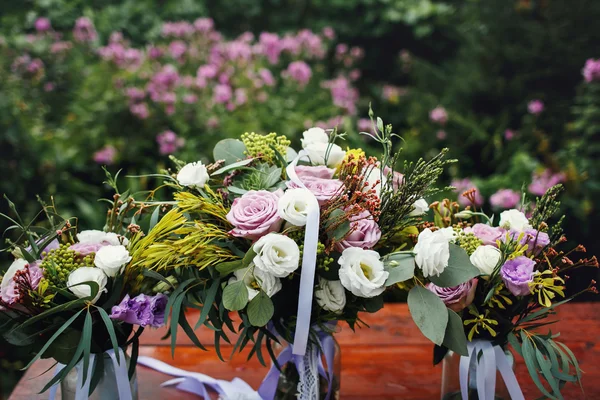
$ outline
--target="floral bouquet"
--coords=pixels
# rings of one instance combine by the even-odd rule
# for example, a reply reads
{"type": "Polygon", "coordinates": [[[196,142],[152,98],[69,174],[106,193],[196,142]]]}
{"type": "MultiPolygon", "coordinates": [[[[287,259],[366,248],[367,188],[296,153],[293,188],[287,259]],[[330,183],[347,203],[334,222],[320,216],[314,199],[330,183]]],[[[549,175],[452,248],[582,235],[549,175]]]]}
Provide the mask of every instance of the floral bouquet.
{"type": "Polygon", "coordinates": [[[15,260],[0,281],[0,321],[4,338],[12,345],[26,347],[33,356],[27,368],[40,358],[53,358],[57,365],[54,375],[41,391],[50,390],[50,399],[54,398],[59,381],[63,399],[87,398],[94,390],[105,398],[137,399],[137,384],[135,373],[139,337],[145,327],[163,326],[168,298],[152,278],[146,279],[136,267],[136,249],[146,239],[135,219],[140,217],[144,208],[139,206],[125,194],[117,194],[108,213],[105,231],[89,230],[78,232],[76,219],[65,219],[59,216],[53,206],[44,206],[45,229],[38,220],[25,225],[10,202],[15,218],[4,215],[14,224],[10,229],[20,235],[17,241],[10,243],[15,260]],[[131,359],[124,351],[132,344],[131,359]]]}
{"type": "MultiPolygon", "coordinates": [[[[381,144],[383,151],[379,158],[367,156],[361,149],[343,149],[338,143],[346,137],[335,130],[311,129],[304,131],[301,151],[296,153],[285,136],[245,133],[238,139],[225,139],[215,146],[213,163],[196,162],[187,164],[177,161],[177,171],[165,171],[165,184],[175,189],[174,206],[154,229],[172,233],[152,243],[141,258],[145,267],[159,272],[165,266],[178,266],[171,271],[179,283],[168,306],[173,344],[179,323],[195,344],[202,346],[183,313],[189,307],[200,309],[200,318],[196,326],[206,325],[215,332],[215,349],[220,354],[219,341],[228,339],[225,328],[235,330],[229,311],[237,311],[239,315],[239,337],[233,352],[251,344],[250,357],[255,355],[263,362],[263,345],[276,363],[258,391],[262,398],[333,398],[339,396],[339,376],[336,372],[336,346],[332,336],[338,322],[346,322],[352,329],[361,324],[359,312],[375,312],[383,306],[383,293],[386,287],[408,279],[404,261],[411,257],[409,250],[428,205],[423,198],[437,192],[433,185],[449,161],[444,159],[445,151],[430,160],[404,164],[402,173],[396,170],[400,154],[392,152],[393,131],[379,119],[373,121],[371,139],[381,144]],[[277,357],[274,344],[280,344],[285,348],[277,357]]],[[[478,270],[469,263],[466,251],[454,245],[444,276],[449,284],[462,284],[478,274],[478,270]]]]}
{"type": "MultiPolygon", "coordinates": [[[[505,398],[524,399],[513,371],[514,358],[507,348],[509,344],[524,360],[532,379],[545,397],[562,400],[560,390],[566,382],[579,381],[581,373],[575,356],[565,345],[555,340],[559,334],[550,332],[543,334],[535,330],[557,321],[546,319],[555,314],[556,307],[569,301],[574,297],[565,297],[565,285],[570,271],[583,266],[599,267],[596,257],[571,261],[572,252],[586,252],[582,245],[569,252],[559,251],[558,246],[565,241],[559,222],[551,226],[548,220],[558,211],[559,203],[556,199],[562,187],[558,185],[549,189],[537,202],[529,217],[515,208],[500,213],[499,226],[493,226],[492,219],[481,213],[467,209],[461,211],[459,205],[448,200],[431,206],[435,213],[435,222],[423,224],[413,251],[417,275],[413,282],[405,282],[404,286],[415,286],[409,291],[408,303],[415,320],[425,335],[436,343],[434,354],[435,364],[444,360],[444,375],[442,393],[444,399],[475,398],[484,399],[505,398]],[[444,285],[440,281],[451,261],[452,250],[455,246],[462,247],[470,257],[464,263],[469,262],[479,270],[478,277],[457,285],[444,285]],[[496,368],[505,383],[496,386],[496,368]],[[428,318],[419,318],[423,309],[427,310],[428,318]],[[446,311],[445,306],[449,307],[449,318],[444,318],[446,311]],[[462,347],[461,356],[454,353],[462,347]],[[547,386],[543,385],[540,377],[546,381],[547,386]],[[420,281],[421,276],[430,282],[420,281]],[[423,296],[416,299],[417,292],[423,296]]],[[[463,194],[473,203],[476,197],[473,189],[463,194]]],[[[597,292],[593,281],[585,291],[597,292]]]]}

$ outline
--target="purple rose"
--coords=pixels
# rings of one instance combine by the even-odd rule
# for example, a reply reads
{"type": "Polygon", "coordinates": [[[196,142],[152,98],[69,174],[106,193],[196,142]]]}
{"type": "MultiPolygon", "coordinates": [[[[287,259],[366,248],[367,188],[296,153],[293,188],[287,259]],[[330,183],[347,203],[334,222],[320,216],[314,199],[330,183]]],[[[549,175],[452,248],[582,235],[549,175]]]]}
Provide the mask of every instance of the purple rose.
{"type": "Polygon", "coordinates": [[[479,223],[464,229],[464,233],[472,233],[483,242],[484,245],[488,245],[497,246],[496,241],[502,238],[505,232],[502,228],[497,227],[493,227],[486,224],[479,223]]]}
{"type": "Polygon", "coordinates": [[[69,250],[72,250],[76,252],[82,257],[88,256],[88,255],[96,253],[100,248],[104,246],[104,244],[100,243],[85,243],[79,242],[69,246],[69,250]]]}
{"type": "Polygon", "coordinates": [[[374,247],[381,238],[381,231],[379,227],[368,211],[366,210],[351,218],[351,234],[346,239],[341,242],[337,243],[337,250],[341,252],[345,249],[351,247],[357,247],[365,249],[370,249],[374,247]]]}
{"type": "MultiPolygon", "coordinates": [[[[320,205],[322,205],[336,195],[340,194],[340,189],[344,186],[342,181],[335,179],[325,179],[306,176],[300,178],[305,187],[315,195],[320,205]]],[[[287,183],[288,188],[298,188],[299,186],[292,182],[287,183]]]]}
{"type": "Polygon", "coordinates": [[[240,198],[235,199],[227,216],[227,220],[235,227],[229,233],[237,237],[243,237],[252,240],[256,240],[268,233],[276,231],[280,228],[282,220],[278,215],[277,208],[279,198],[282,196],[283,192],[279,190],[275,192],[271,192],[264,190],[258,191],[250,191],[246,193],[240,198]]]}
{"type": "Polygon", "coordinates": [[[298,176],[302,181],[306,177],[318,178],[325,179],[331,179],[335,171],[334,169],[329,168],[325,166],[304,166],[296,166],[295,171],[298,176]]]}
{"type": "Polygon", "coordinates": [[[476,277],[469,281],[453,287],[440,287],[430,282],[426,287],[428,289],[439,297],[447,307],[456,312],[459,312],[470,305],[473,301],[478,281],[476,277]]]}
{"type": "Polygon", "coordinates": [[[139,325],[144,327],[147,326],[158,327],[164,324],[165,310],[168,299],[166,295],[160,294],[153,296],[148,296],[143,293],[131,299],[127,293],[119,305],[112,307],[111,313],[110,317],[131,324],[139,325]]]}
{"type": "Polygon", "coordinates": [[[535,262],[529,258],[524,256],[520,256],[510,260],[509,260],[501,267],[500,274],[508,290],[515,296],[525,296],[531,294],[529,284],[533,279],[533,273],[535,262]]]}

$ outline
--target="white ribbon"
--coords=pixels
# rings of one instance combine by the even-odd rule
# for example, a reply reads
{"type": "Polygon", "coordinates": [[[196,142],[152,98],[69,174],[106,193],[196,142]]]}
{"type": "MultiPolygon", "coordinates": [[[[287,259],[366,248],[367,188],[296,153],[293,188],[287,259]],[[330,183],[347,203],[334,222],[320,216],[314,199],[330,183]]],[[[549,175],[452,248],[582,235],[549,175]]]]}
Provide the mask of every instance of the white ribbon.
{"type": "Polygon", "coordinates": [[[472,371],[475,375],[477,393],[480,400],[495,400],[496,374],[496,370],[499,371],[504,381],[512,400],[525,400],[511,365],[503,349],[498,345],[492,346],[491,342],[486,340],[475,340],[467,344],[468,352],[468,356],[462,356],[460,360],[460,380],[461,392],[463,400],[468,400],[469,380],[470,365],[474,365],[474,370],[472,371]]]}
{"type": "MultiPolygon", "coordinates": [[[[115,353],[113,349],[106,352],[112,360],[119,396],[119,400],[132,400],[131,386],[129,380],[126,359],[123,350],[119,347],[119,358],[120,362],[118,362],[115,353]]],[[[75,366],[77,373],[77,384],[75,396],[75,400],[86,400],[88,399],[92,376],[93,376],[94,364],[96,360],[96,354],[90,354],[88,374],[84,378],[83,373],[83,360],[79,361],[75,366]]],[[[49,400],[54,400],[55,398],[59,383],[58,382],[49,389],[49,400]]],[[[53,376],[57,376],[67,365],[58,362],[53,376]]]]}
{"type": "MultiPolygon", "coordinates": [[[[319,229],[320,209],[317,198],[309,191],[307,192],[311,194],[307,215],[307,221],[305,229],[305,235],[299,293],[298,309],[296,326],[292,352],[296,355],[304,356],[306,351],[309,335],[313,296],[313,292],[315,277],[319,229]]],[[[306,187],[296,174],[295,168],[300,159],[308,155],[305,150],[301,150],[292,162],[287,166],[286,171],[289,180],[299,187],[306,189],[306,187]]]]}
{"type": "Polygon", "coordinates": [[[219,380],[204,374],[186,371],[169,365],[163,362],[150,357],[143,356],[139,356],[138,360],[138,364],[154,369],[165,374],[178,377],[160,384],[163,386],[171,386],[176,385],[177,389],[202,396],[206,399],[210,399],[207,386],[211,387],[219,394],[221,399],[232,400],[262,400],[259,394],[249,385],[240,378],[235,378],[231,381],[219,380]]]}

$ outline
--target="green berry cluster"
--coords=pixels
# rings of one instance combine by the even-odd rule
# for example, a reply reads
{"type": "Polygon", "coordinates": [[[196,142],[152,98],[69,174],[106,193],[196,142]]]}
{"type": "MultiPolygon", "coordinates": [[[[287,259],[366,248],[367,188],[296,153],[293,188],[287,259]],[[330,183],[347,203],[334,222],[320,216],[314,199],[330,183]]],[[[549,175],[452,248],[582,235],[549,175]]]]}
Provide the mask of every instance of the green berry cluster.
{"type": "MultiPolygon", "coordinates": [[[[325,250],[326,249],[325,245],[318,241],[317,247],[317,251],[316,268],[326,270],[324,271],[329,271],[330,265],[334,263],[334,259],[327,254],[325,250]]],[[[300,251],[300,260],[302,260],[303,254],[303,249],[304,245],[300,243],[299,247],[300,251]]]]}
{"type": "Polygon", "coordinates": [[[58,249],[54,249],[47,253],[41,263],[41,267],[44,272],[44,278],[51,286],[60,287],[66,287],[66,284],[69,274],[76,269],[85,266],[93,266],[94,255],[90,255],[83,257],[75,251],[69,249],[67,244],[61,244],[58,249]]]}
{"type": "Polygon", "coordinates": [[[275,157],[274,147],[281,155],[285,156],[288,148],[291,142],[286,136],[279,136],[275,133],[270,133],[266,135],[261,135],[253,132],[249,133],[247,132],[241,135],[241,139],[246,147],[246,155],[253,157],[261,157],[266,161],[273,161],[275,157]]]}
{"type": "Polygon", "coordinates": [[[458,237],[459,246],[465,250],[469,256],[479,247],[484,243],[472,233],[466,233],[462,232],[458,237]]]}

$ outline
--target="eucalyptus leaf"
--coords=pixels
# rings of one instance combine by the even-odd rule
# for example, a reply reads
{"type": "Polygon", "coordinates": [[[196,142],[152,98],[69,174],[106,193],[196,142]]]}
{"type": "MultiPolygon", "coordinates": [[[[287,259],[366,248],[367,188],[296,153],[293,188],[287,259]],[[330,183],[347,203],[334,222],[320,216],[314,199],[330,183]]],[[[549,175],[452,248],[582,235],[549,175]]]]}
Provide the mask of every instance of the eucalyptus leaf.
{"type": "Polygon", "coordinates": [[[438,345],[442,345],[443,343],[449,316],[446,307],[439,297],[427,289],[421,286],[415,286],[409,292],[407,301],[410,312],[415,323],[424,335],[433,342],[438,345]]]}
{"type": "Polygon", "coordinates": [[[449,247],[450,256],[449,257],[448,265],[439,276],[430,276],[429,279],[436,285],[440,287],[450,287],[457,286],[468,281],[473,278],[478,276],[480,272],[471,262],[468,255],[464,249],[450,242],[449,247]]]}
{"type": "Polygon", "coordinates": [[[234,186],[228,186],[227,189],[230,192],[236,194],[242,195],[248,192],[248,190],[244,189],[234,186]]]}
{"type": "Polygon", "coordinates": [[[213,176],[219,175],[225,172],[242,167],[243,167],[253,162],[255,160],[252,158],[248,158],[250,159],[245,159],[225,166],[215,171],[210,175],[213,176]]]}
{"type": "Polygon", "coordinates": [[[463,356],[468,356],[467,341],[466,335],[465,335],[463,322],[460,316],[455,312],[453,310],[447,309],[448,315],[448,324],[445,331],[443,346],[463,356]]]}
{"type": "Polygon", "coordinates": [[[340,241],[347,235],[351,228],[349,220],[345,219],[342,223],[336,226],[334,230],[329,228],[333,225],[336,224],[344,217],[345,213],[342,209],[334,209],[330,214],[328,218],[325,222],[325,226],[327,231],[327,234],[331,239],[335,239],[336,241],[340,241]]]}
{"type": "Polygon", "coordinates": [[[219,272],[221,276],[225,276],[237,270],[244,268],[243,261],[244,260],[237,260],[233,261],[225,262],[219,264],[215,267],[218,272],[219,272]]]}
{"type": "Polygon", "coordinates": [[[262,327],[266,325],[271,319],[274,313],[274,306],[272,301],[265,292],[261,290],[258,295],[253,298],[250,302],[248,306],[248,316],[250,323],[254,326],[262,327]]]}
{"type": "Polygon", "coordinates": [[[385,270],[389,273],[388,277],[385,283],[386,286],[390,286],[400,282],[404,282],[414,277],[415,263],[414,259],[415,259],[414,255],[407,253],[393,253],[385,257],[383,261],[385,270]]]}
{"type": "Polygon", "coordinates": [[[215,161],[224,160],[225,165],[233,164],[234,163],[245,158],[246,147],[243,142],[237,139],[223,139],[216,144],[213,151],[213,156],[215,161]]]}
{"type": "Polygon", "coordinates": [[[248,267],[253,261],[257,254],[253,247],[251,247],[246,253],[244,257],[243,258],[242,263],[243,267],[248,267]]]}
{"type": "Polygon", "coordinates": [[[248,291],[243,280],[228,284],[225,288],[223,292],[223,303],[226,309],[232,311],[238,311],[244,308],[248,302],[248,291]]]}

